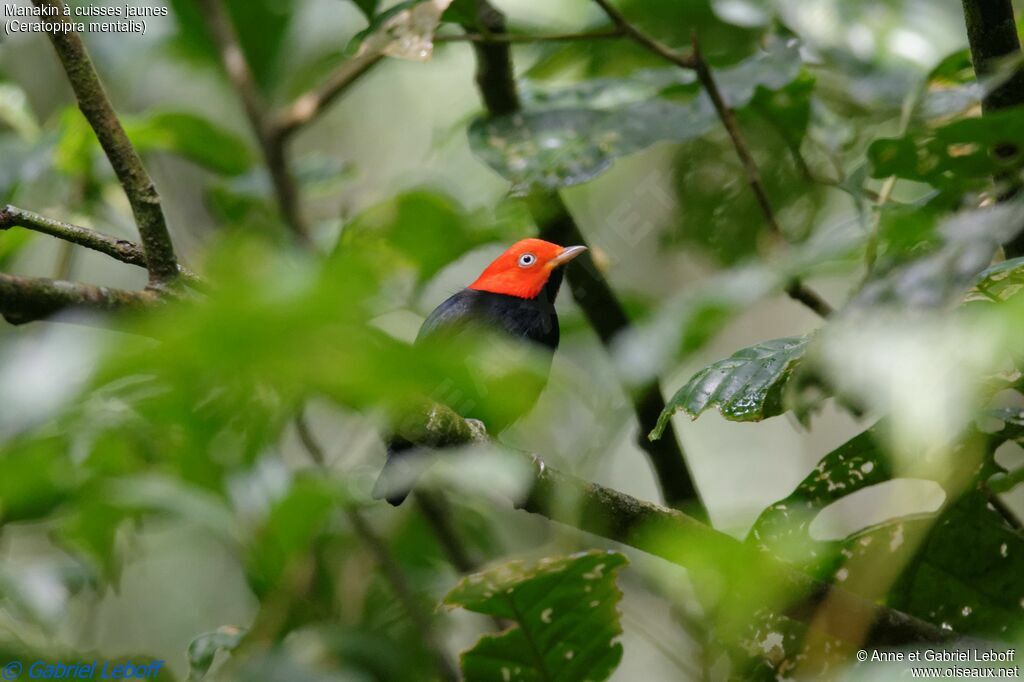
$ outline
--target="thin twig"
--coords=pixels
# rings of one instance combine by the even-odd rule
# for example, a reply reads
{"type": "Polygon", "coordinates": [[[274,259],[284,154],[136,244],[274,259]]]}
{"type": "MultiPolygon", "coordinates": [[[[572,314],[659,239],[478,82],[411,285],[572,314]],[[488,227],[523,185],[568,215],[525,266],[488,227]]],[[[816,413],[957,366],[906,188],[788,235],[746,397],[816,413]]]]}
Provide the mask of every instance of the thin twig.
{"type": "Polygon", "coordinates": [[[692,70],[697,68],[694,54],[680,53],[666,46],[638,29],[616,8],[607,0],[594,0],[621,31],[651,52],[683,68],[692,70]]]}
{"type": "MultiPolygon", "coordinates": [[[[700,52],[697,37],[693,36],[691,54],[679,53],[662,44],[636,27],[617,9],[607,0],[594,0],[615,24],[631,38],[649,51],[682,68],[695,71],[704,89],[707,93],[732,142],[762,213],[772,232],[780,237],[784,235],[767,195],[759,170],[736,120],[734,112],[728,105],[716,83],[709,67],[700,52]]],[[[820,316],[826,317],[834,310],[823,297],[796,279],[785,290],[790,297],[806,306],[820,316]]]]}
{"type": "MultiPolygon", "coordinates": [[[[52,219],[33,212],[10,205],[0,209],[0,230],[19,227],[55,237],[68,243],[78,245],[107,255],[121,262],[145,268],[147,264],[143,247],[129,240],[115,237],[84,227],[52,219]]],[[[178,264],[179,273],[188,284],[202,287],[203,280],[195,273],[178,264]]]]}
{"type": "MultiPolygon", "coordinates": [[[[95,133],[129,201],[140,235],[152,286],[162,287],[171,283],[178,277],[177,261],[157,191],[139,156],[127,136],[109,100],[80,36],[72,30],[61,30],[47,34],[63,66],[83,114],[95,133]]],[[[70,18],[64,15],[66,8],[62,0],[32,0],[36,7],[48,8],[52,13],[51,21],[63,23],[62,29],[70,29],[70,18]]]]}
{"type": "Polygon", "coordinates": [[[302,127],[310,123],[318,117],[341,95],[382,59],[382,54],[367,54],[350,58],[337,67],[327,78],[323,84],[297,97],[292,103],[269,119],[269,132],[278,144],[282,144],[302,127]]]}
{"type": "MultiPolygon", "coordinates": [[[[386,544],[376,533],[354,505],[345,505],[344,511],[356,533],[374,556],[377,563],[383,571],[388,582],[416,630],[420,635],[441,679],[454,681],[459,679],[456,670],[436,636],[431,620],[386,544]]],[[[325,453],[309,427],[303,407],[296,415],[294,420],[298,436],[311,458],[321,470],[326,471],[327,461],[325,453]]]]}
{"type": "Polygon", "coordinates": [[[309,243],[309,230],[301,209],[298,185],[287,161],[282,139],[276,134],[267,114],[268,108],[259,89],[230,20],[219,0],[200,0],[199,4],[213,39],[218,48],[222,63],[229,80],[240,98],[251,128],[260,148],[271,179],[281,216],[294,235],[303,243],[309,243]]]}
{"type": "Polygon", "coordinates": [[[609,30],[591,32],[538,35],[505,33],[501,34],[487,33],[489,34],[472,33],[449,35],[439,35],[434,37],[434,43],[470,42],[479,43],[501,43],[526,44],[556,42],[585,42],[626,37],[626,33],[621,28],[617,27],[609,30]]]}
{"type": "Polygon", "coordinates": [[[415,629],[419,633],[441,679],[455,681],[459,679],[458,673],[446,654],[442,645],[438,642],[432,622],[385,543],[373,530],[356,508],[350,506],[345,509],[346,514],[356,532],[366,546],[370,549],[415,629]]]}
{"type": "MultiPolygon", "coordinates": [[[[693,62],[698,78],[709,97],[731,140],[743,167],[748,183],[755,196],[764,218],[772,232],[777,236],[785,237],[778,221],[764,186],[760,171],[736,119],[734,112],[725,100],[709,67],[700,50],[697,36],[693,35],[693,62]]],[[[784,289],[791,298],[803,304],[821,317],[827,317],[832,314],[833,309],[822,296],[797,279],[784,289]]],[[[604,0],[594,0],[600,3],[604,0]]]]}

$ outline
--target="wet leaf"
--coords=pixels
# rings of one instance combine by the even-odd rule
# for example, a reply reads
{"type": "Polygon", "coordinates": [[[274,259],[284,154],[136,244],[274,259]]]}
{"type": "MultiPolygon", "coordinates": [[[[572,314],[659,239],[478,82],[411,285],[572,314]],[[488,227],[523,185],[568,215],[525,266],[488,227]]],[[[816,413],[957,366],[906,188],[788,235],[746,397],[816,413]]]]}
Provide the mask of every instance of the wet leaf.
{"type": "Polygon", "coordinates": [[[783,398],[784,389],[796,366],[802,360],[809,339],[806,335],[770,340],[741,350],[726,359],[713,363],[700,371],[675,393],[659,418],[657,426],[650,435],[651,439],[658,439],[674,413],[682,411],[694,419],[711,407],[717,408],[724,418],[731,421],[758,421],[784,413],[783,398]]]}
{"type": "MultiPolygon", "coordinates": [[[[525,193],[532,189],[550,190],[585,183],[609,169],[615,158],[642,150],[661,141],[679,142],[700,137],[719,124],[711,102],[703,93],[684,102],[653,97],[663,90],[691,82],[690,75],[677,70],[644,70],[623,79],[602,79],[596,83],[571,86],[562,92],[528,87],[527,101],[537,108],[501,117],[476,119],[469,129],[470,144],[479,158],[513,184],[513,193],[525,193]]],[[[717,75],[719,86],[730,105],[737,110],[746,106],[760,89],[778,90],[797,78],[801,68],[797,43],[776,41],[764,52],[732,68],[721,70],[717,75]]]]}
{"type": "Polygon", "coordinates": [[[358,46],[356,57],[382,55],[416,61],[427,61],[432,57],[434,44],[433,39],[436,30],[452,0],[411,0],[397,4],[374,17],[369,26],[353,38],[350,47],[358,46]]]}
{"type": "Polygon", "coordinates": [[[222,626],[215,631],[202,634],[192,640],[187,649],[187,655],[190,669],[188,679],[197,681],[203,679],[213,663],[216,654],[221,651],[229,653],[237,647],[245,634],[245,630],[234,626],[222,626]]]}
{"type": "Polygon", "coordinates": [[[617,570],[627,563],[625,556],[614,552],[592,551],[565,557],[551,558],[532,564],[515,561],[464,578],[445,598],[446,604],[513,621],[515,625],[501,634],[485,636],[462,655],[462,671],[467,681],[505,680],[509,682],[531,680],[601,681],[609,677],[622,657],[622,646],[615,641],[622,633],[617,606],[622,594],[615,581],[617,570]]]}

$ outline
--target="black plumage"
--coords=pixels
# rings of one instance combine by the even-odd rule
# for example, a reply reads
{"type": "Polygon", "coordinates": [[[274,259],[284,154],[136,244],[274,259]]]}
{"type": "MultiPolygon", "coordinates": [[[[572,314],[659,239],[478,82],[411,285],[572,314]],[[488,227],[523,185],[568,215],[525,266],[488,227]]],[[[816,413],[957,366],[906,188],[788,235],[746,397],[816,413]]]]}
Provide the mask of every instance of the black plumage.
{"type": "MultiPolygon", "coordinates": [[[[417,344],[459,334],[472,327],[483,327],[505,333],[513,337],[530,341],[549,351],[546,370],[550,367],[551,354],[556,350],[560,339],[559,325],[554,303],[563,279],[563,268],[555,268],[539,293],[535,298],[526,298],[466,288],[449,297],[430,313],[423,323],[416,338],[417,344]]],[[[416,452],[416,448],[408,441],[399,437],[393,437],[388,440],[387,460],[374,489],[374,496],[397,506],[405,499],[409,491],[403,486],[395,490],[394,479],[402,477],[395,471],[416,452]]],[[[476,418],[472,406],[481,403],[478,396],[460,396],[458,403],[447,405],[467,418],[476,418]]],[[[514,414],[504,423],[487,423],[488,432],[495,436],[524,414],[514,414]]],[[[533,405],[543,386],[538,384],[536,388],[537,394],[523,404],[533,405]]]]}

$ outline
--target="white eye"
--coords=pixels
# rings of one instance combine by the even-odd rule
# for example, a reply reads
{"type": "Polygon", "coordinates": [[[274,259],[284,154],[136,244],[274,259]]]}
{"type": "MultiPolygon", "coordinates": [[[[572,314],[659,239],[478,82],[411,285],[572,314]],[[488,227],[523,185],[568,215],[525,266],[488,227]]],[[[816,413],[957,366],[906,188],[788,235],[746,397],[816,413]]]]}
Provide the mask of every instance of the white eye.
{"type": "Polygon", "coordinates": [[[531,253],[525,253],[519,256],[518,265],[524,268],[532,266],[536,261],[536,256],[531,253]]]}

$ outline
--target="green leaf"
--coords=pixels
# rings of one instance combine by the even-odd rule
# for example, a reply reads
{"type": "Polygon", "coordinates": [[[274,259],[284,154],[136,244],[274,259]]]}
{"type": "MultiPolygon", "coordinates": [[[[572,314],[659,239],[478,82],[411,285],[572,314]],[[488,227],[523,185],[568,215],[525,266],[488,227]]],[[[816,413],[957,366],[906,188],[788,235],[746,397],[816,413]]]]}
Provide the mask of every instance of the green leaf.
{"type": "Polygon", "coordinates": [[[933,252],[898,266],[868,282],[851,302],[852,306],[863,307],[885,303],[921,307],[936,307],[944,305],[963,293],[990,263],[999,246],[1019,232],[1024,224],[1024,202],[1012,201],[984,208],[962,211],[944,219],[937,230],[943,242],[933,252]]]}
{"type": "Polygon", "coordinates": [[[1024,164],[1024,153],[1017,144],[1024,136],[1024,109],[989,112],[985,116],[962,119],[934,129],[914,130],[899,138],[881,139],[873,143],[868,151],[873,177],[880,178],[891,176],[927,183],[937,188],[958,193],[986,186],[994,175],[1019,171],[1024,164]]]}
{"type": "Polygon", "coordinates": [[[0,269],[6,269],[10,267],[14,260],[33,239],[33,233],[27,230],[2,230],[0,233],[0,269]]]}
{"type": "Polygon", "coordinates": [[[452,0],[406,0],[375,16],[368,27],[352,38],[347,50],[359,56],[368,55],[383,55],[416,61],[426,61],[432,57],[434,34],[452,0]]]}
{"type": "Polygon", "coordinates": [[[67,442],[57,438],[42,438],[37,440],[28,439],[6,444],[0,449],[0,467],[5,472],[0,478],[0,524],[16,521],[35,520],[46,516],[72,496],[77,482],[72,472],[67,452],[67,442]]]}
{"type": "Polygon", "coordinates": [[[856,492],[894,478],[887,454],[880,446],[878,427],[860,434],[824,457],[792,494],[766,508],[752,528],[747,541],[782,558],[800,564],[822,580],[846,578],[841,568],[888,561],[907,566],[890,590],[887,601],[891,606],[934,624],[965,634],[1009,636],[1024,620],[1020,599],[1024,599],[1024,537],[1007,525],[979,484],[995,471],[990,460],[977,471],[974,483],[963,495],[936,515],[899,518],[858,532],[841,541],[817,541],[808,532],[816,515],[834,502],[856,492]],[[919,547],[910,538],[925,537],[919,547]]]}
{"type": "Polygon", "coordinates": [[[327,522],[337,500],[335,494],[320,481],[309,479],[302,479],[294,483],[286,495],[275,503],[266,520],[250,544],[250,552],[247,563],[247,572],[254,591],[261,597],[266,596],[287,577],[287,571],[294,568],[294,562],[310,549],[311,543],[327,522]]]}
{"type": "Polygon", "coordinates": [[[513,621],[515,626],[498,635],[487,635],[462,655],[462,670],[466,681],[564,680],[568,682],[587,680],[599,681],[608,678],[621,659],[622,645],[614,640],[622,633],[617,607],[621,594],[615,580],[618,569],[627,563],[626,557],[616,552],[592,551],[571,556],[545,559],[530,566],[517,560],[465,578],[444,598],[446,604],[513,621]]]}
{"type": "MultiPolygon", "coordinates": [[[[606,171],[617,157],[634,153],[662,141],[678,142],[698,138],[718,125],[718,118],[710,101],[703,93],[684,103],[652,96],[665,89],[690,83],[692,77],[678,69],[642,71],[621,80],[603,79],[596,84],[573,85],[565,90],[544,92],[527,85],[528,99],[538,108],[495,118],[479,118],[469,126],[470,145],[479,158],[512,183],[514,193],[526,193],[533,189],[553,190],[586,182],[606,171]]],[[[735,110],[745,107],[760,89],[778,90],[795,80],[802,69],[797,43],[776,41],[764,52],[734,67],[721,70],[716,76],[724,97],[735,110]]]]}
{"type": "Polygon", "coordinates": [[[26,95],[23,89],[15,85],[7,83],[0,83],[0,123],[13,129],[18,135],[27,140],[34,140],[39,136],[40,128],[31,109],[26,95]]]}
{"type": "MultiPolygon", "coordinates": [[[[265,90],[269,90],[281,75],[278,65],[292,21],[296,13],[294,0],[224,0],[224,4],[247,61],[259,85],[265,90]]],[[[220,62],[217,49],[210,38],[209,29],[194,0],[170,0],[169,4],[178,25],[178,32],[174,39],[175,45],[181,53],[219,68],[220,62]]]]}
{"type": "Polygon", "coordinates": [[[243,174],[252,166],[253,160],[251,152],[245,142],[232,133],[195,114],[175,112],[159,112],[143,118],[125,121],[125,129],[132,141],[140,151],[161,151],[175,153],[215,172],[231,176],[243,174]]]}
{"type": "Polygon", "coordinates": [[[215,631],[202,634],[191,641],[187,649],[187,654],[190,670],[188,680],[201,680],[209,670],[217,653],[221,651],[229,653],[237,647],[245,634],[245,630],[234,626],[222,626],[215,631]]]}
{"type": "Polygon", "coordinates": [[[927,540],[890,594],[893,607],[957,632],[991,636],[1006,639],[1013,637],[1024,622],[1024,537],[1008,525],[981,490],[973,488],[935,520],[927,540]]]}
{"type": "Polygon", "coordinates": [[[444,267],[476,247],[527,233],[528,225],[517,226],[488,216],[481,212],[469,214],[449,197],[426,191],[412,191],[370,208],[356,217],[344,227],[338,245],[339,249],[370,249],[383,251],[391,259],[415,267],[420,283],[429,280],[444,267]]]}
{"type": "Polygon", "coordinates": [[[381,0],[352,0],[352,1],[366,17],[368,21],[372,21],[376,14],[380,1],[381,0]]]}
{"type": "Polygon", "coordinates": [[[786,384],[805,353],[809,336],[799,336],[771,340],[741,350],[726,359],[713,363],[696,374],[676,392],[660,416],[657,425],[650,435],[651,440],[658,439],[671,418],[676,412],[685,411],[693,420],[710,407],[716,407],[725,419],[732,421],[758,421],[784,413],[783,394],[786,384]]]}
{"type": "Polygon", "coordinates": [[[978,275],[975,281],[974,287],[968,296],[972,298],[983,297],[990,300],[999,301],[1004,301],[1018,293],[1024,286],[1024,257],[1007,260],[987,268],[978,275]]]}

